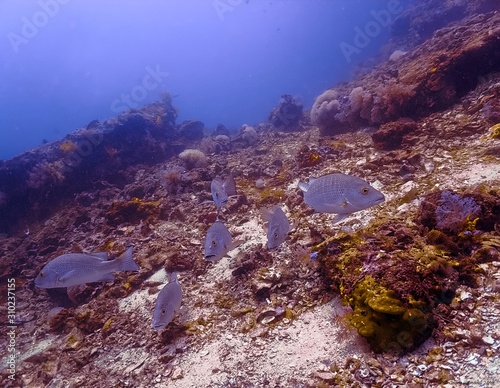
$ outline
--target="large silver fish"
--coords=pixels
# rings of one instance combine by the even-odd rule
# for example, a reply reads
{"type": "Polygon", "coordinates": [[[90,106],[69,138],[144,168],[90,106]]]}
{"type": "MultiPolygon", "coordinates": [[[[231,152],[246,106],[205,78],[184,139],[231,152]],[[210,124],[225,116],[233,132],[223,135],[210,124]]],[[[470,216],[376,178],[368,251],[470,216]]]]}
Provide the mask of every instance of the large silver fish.
{"type": "Polygon", "coordinates": [[[44,266],[38,275],[35,280],[35,286],[42,288],[55,288],[70,287],[86,283],[114,281],[113,272],[124,271],[137,271],[140,269],[134,261],[132,257],[132,247],[131,247],[119,257],[113,260],[108,260],[108,254],[105,252],[101,252],[89,254],[77,253],[65,254],[57,257],[44,266]]]}
{"type": "Polygon", "coordinates": [[[229,175],[224,181],[218,177],[212,180],[211,185],[211,192],[213,199],[217,206],[218,210],[227,202],[230,196],[236,195],[236,188],[234,179],[232,175],[229,175]]]}
{"type": "Polygon", "coordinates": [[[317,212],[326,213],[337,213],[332,222],[339,222],[353,213],[376,205],[382,203],[385,199],[383,194],[371,186],[365,181],[357,177],[340,173],[336,173],[314,178],[310,178],[308,183],[299,182],[298,186],[304,193],[304,201],[317,212]]]}
{"type": "Polygon", "coordinates": [[[182,290],[177,278],[177,273],[173,272],[171,275],[169,283],[165,285],[158,295],[155,306],[153,317],[153,330],[159,330],[168,325],[173,319],[175,315],[180,309],[182,298],[182,290]]]}
{"type": "Polygon", "coordinates": [[[267,229],[267,243],[268,249],[273,249],[279,246],[285,241],[287,236],[291,229],[291,225],[288,219],[283,211],[280,206],[276,206],[269,210],[263,210],[262,213],[263,220],[268,222],[267,229]]]}
{"type": "Polygon", "coordinates": [[[241,241],[237,241],[233,242],[232,237],[225,225],[220,221],[220,220],[216,220],[210,227],[207,231],[204,246],[204,256],[207,261],[218,261],[227,254],[227,252],[233,249],[241,243],[241,241]]]}

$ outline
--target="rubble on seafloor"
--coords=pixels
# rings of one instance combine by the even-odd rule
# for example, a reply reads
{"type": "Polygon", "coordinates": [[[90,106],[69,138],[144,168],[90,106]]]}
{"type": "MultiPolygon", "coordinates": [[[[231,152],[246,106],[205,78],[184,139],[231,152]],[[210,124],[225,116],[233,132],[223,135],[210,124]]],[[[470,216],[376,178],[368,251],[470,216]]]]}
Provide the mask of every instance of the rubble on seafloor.
{"type": "MultiPolygon", "coordinates": [[[[225,131],[201,139],[198,120],[175,125],[176,114],[168,99],[75,132],[64,139],[0,163],[1,258],[0,271],[2,294],[7,294],[6,279],[16,279],[16,381],[10,382],[1,368],[5,386],[142,386],[146,387],[375,386],[494,386],[499,377],[500,317],[500,143],[495,131],[499,121],[500,72],[489,64],[481,78],[439,108],[408,118],[395,117],[377,128],[333,135],[296,117],[293,131],[279,132],[268,123],[244,127],[238,135],[225,131]],[[117,274],[114,283],[96,283],[67,290],[34,288],[33,279],[47,261],[63,253],[105,251],[116,256],[132,245],[141,272],[117,274]],[[341,223],[332,225],[332,215],[314,214],[303,202],[297,180],[339,171],[362,177],[387,196],[383,204],[354,214],[341,223]],[[202,239],[218,213],[210,198],[210,182],[216,175],[234,174],[239,195],[228,202],[220,214],[233,236],[244,242],[218,263],[208,263],[202,258],[202,239]],[[152,331],[152,311],[156,297],[170,271],[178,271],[184,297],[180,313],[163,332],[152,331]],[[276,250],[268,252],[259,208],[281,203],[290,219],[298,222],[285,243],[276,250]],[[184,157],[177,156],[186,150],[199,150],[184,157]]],[[[463,27],[475,29],[481,24],[498,40],[498,13],[459,22],[436,36],[459,33],[466,51],[470,49],[463,27]]],[[[423,62],[427,50],[421,45],[412,58],[423,62]]],[[[344,86],[353,90],[371,74],[344,86]]],[[[494,42],[478,32],[474,42],[494,42]]],[[[430,59],[434,57],[433,45],[427,46],[430,59]]]]}

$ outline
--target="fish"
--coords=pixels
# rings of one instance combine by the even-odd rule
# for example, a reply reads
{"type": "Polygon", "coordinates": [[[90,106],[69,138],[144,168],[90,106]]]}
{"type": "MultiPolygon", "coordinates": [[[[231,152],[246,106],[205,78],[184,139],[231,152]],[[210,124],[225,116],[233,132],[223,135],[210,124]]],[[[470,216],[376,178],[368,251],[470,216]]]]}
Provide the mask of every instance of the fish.
{"type": "Polygon", "coordinates": [[[227,228],[221,220],[216,220],[207,231],[204,246],[204,256],[207,261],[212,261],[214,262],[219,260],[223,257],[231,250],[238,246],[243,241],[232,241],[232,237],[227,228]]]}
{"type": "Polygon", "coordinates": [[[70,287],[87,283],[115,281],[112,272],[127,271],[138,271],[140,268],[134,261],[132,257],[132,247],[130,247],[119,257],[113,260],[108,260],[108,254],[105,252],[98,252],[89,254],[77,253],[64,254],[55,258],[45,265],[36,278],[34,282],[36,287],[41,288],[57,288],[70,287]]]}
{"type": "Polygon", "coordinates": [[[261,211],[264,221],[267,221],[267,245],[268,249],[273,249],[279,246],[285,241],[287,236],[291,229],[291,225],[288,219],[283,211],[280,206],[276,205],[271,210],[265,209],[261,211]]]}
{"type": "Polygon", "coordinates": [[[234,179],[232,175],[229,175],[224,181],[218,177],[212,180],[211,185],[211,193],[214,201],[219,211],[222,206],[227,202],[230,196],[236,195],[236,187],[234,179]]]}
{"type": "Polygon", "coordinates": [[[175,271],[170,277],[170,280],[162,289],[159,293],[156,301],[153,316],[153,329],[157,331],[168,325],[173,319],[175,315],[179,311],[182,301],[182,290],[175,271]]]}
{"type": "Polygon", "coordinates": [[[385,201],[385,196],[380,192],[371,186],[365,181],[357,177],[340,173],[336,173],[314,178],[310,178],[309,183],[299,182],[298,186],[304,193],[304,199],[305,203],[319,213],[337,213],[333,220],[334,223],[341,221],[353,213],[379,204],[385,201]]]}

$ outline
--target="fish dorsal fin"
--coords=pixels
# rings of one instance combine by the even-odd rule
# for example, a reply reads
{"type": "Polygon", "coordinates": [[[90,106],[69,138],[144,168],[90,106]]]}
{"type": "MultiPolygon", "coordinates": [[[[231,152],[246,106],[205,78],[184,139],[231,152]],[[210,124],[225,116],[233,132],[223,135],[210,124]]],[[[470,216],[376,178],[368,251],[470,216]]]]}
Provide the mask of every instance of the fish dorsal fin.
{"type": "Polygon", "coordinates": [[[94,252],[90,255],[104,261],[107,260],[108,260],[108,253],[106,252],[94,252]]]}
{"type": "Polygon", "coordinates": [[[264,222],[269,222],[270,219],[273,213],[273,209],[263,208],[259,209],[259,210],[261,217],[264,222]]]}

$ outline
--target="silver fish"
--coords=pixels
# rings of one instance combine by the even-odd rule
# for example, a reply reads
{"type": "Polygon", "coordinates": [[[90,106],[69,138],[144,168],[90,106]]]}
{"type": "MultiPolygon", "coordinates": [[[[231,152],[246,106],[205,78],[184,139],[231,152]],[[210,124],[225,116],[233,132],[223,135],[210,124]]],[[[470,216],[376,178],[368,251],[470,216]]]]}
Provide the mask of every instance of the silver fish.
{"type": "Polygon", "coordinates": [[[173,319],[175,315],[180,309],[182,298],[182,290],[177,278],[177,273],[173,272],[171,275],[169,283],[165,285],[158,295],[155,306],[153,317],[153,330],[159,330],[168,325],[173,319]]]}
{"type": "Polygon", "coordinates": [[[219,220],[216,220],[210,227],[207,231],[204,246],[204,256],[207,261],[217,261],[227,254],[227,252],[233,249],[242,242],[239,241],[233,242],[232,237],[225,225],[219,220]]]}
{"type": "Polygon", "coordinates": [[[113,260],[108,260],[108,254],[105,252],[101,252],[89,254],[77,253],[65,254],[57,257],[44,266],[38,275],[35,280],[35,286],[42,288],[54,288],[69,287],[88,283],[114,281],[114,277],[112,272],[125,271],[137,271],[140,269],[134,261],[132,257],[132,246],[119,257],[113,260]]]}
{"type": "Polygon", "coordinates": [[[267,243],[268,249],[272,249],[277,247],[285,241],[287,236],[291,229],[291,225],[285,214],[280,206],[276,206],[269,210],[263,210],[262,212],[263,220],[268,222],[267,229],[267,243]]]}
{"type": "Polygon", "coordinates": [[[216,205],[219,210],[228,200],[230,196],[236,195],[236,188],[234,179],[232,175],[230,175],[223,181],[218,177],[212,180],[211,185],[211,192],[213,199],[216,205]]]}
{"type": "Polygon", "coordinates": [[[342,220],[354,212],[374,206],[383,202],[385,198],[383,194],[371,186],[365,181],[357,177],[340,173],[336,173],[314,178],[310,178],[308,183],[299,182],[298,186],[304,193],[304,201],[317,212],[326,213],[337,213],[333,220],[334,223],[342,220]]]}

